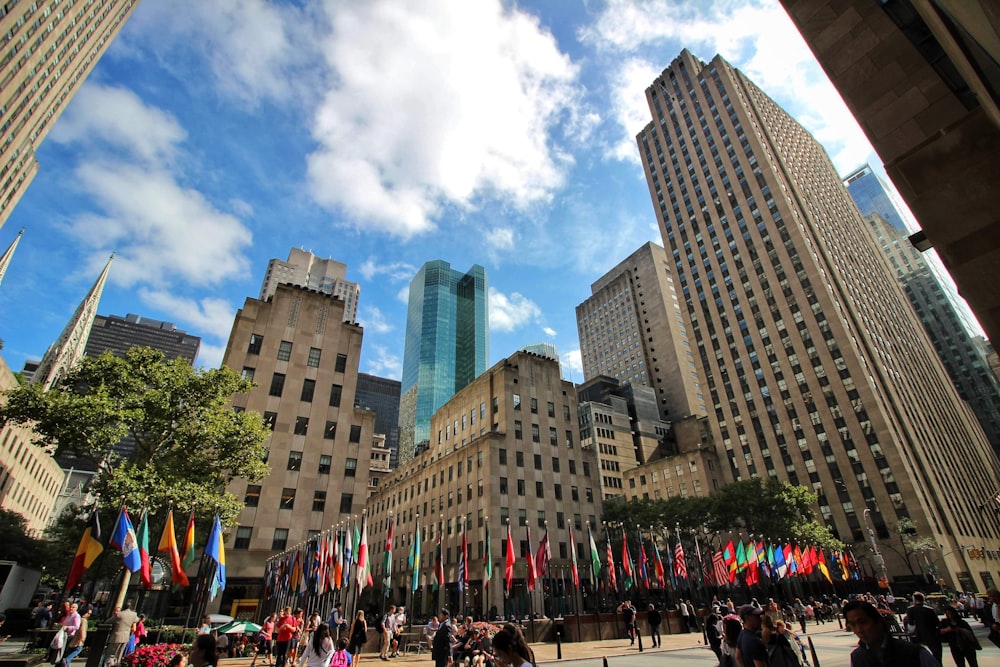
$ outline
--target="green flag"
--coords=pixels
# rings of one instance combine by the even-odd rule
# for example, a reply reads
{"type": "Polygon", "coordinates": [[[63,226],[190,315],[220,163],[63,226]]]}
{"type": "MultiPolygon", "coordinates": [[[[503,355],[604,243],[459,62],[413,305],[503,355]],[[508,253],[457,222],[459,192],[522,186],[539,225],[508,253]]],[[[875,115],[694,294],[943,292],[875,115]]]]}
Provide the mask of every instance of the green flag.
{"type": "Polygon", "coordinates": [[[485,525],[485,541],[486,543],[484,559],[484,588],[488,588],[490,582],[492,577],[493,567],[492,563],[490,531],[488,521],[485,525]]]}
{"type": "Polygon", "coordinates": [[[736,554],[736,563],[737,571],[740,572],[744,570],[747,566],[747,561],[746,550],[742,538],[738,544],[736,554]]]}
{"type": "Polygon", "coordinates": [[[601,558],[593,535],[589,525],[588,526],[588,532],[591,556],[591,567],[593,575],[593,586],[596,587],[598,582],[601,568],[601,558]]]}

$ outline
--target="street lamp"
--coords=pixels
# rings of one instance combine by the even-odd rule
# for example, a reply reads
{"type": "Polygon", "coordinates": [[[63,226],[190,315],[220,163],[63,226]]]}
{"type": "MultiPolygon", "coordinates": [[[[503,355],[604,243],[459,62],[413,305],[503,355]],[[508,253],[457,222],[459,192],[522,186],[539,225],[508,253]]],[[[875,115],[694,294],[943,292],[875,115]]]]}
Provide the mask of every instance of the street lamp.
{"type": "Polygon", "coordinates": [[[875,562],[880,566],[889,596],[893,596],[884,559],[879,550],[875,534],[869,523],[868,519],[871,509],[866,507],[863,512],[863,519],[871,540],[875,562]]]}

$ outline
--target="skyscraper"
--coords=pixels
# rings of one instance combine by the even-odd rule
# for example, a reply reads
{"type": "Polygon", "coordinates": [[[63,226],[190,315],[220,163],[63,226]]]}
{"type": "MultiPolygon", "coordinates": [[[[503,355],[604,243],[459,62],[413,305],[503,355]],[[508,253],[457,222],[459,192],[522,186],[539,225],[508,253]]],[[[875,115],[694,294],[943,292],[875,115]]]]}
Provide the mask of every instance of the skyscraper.
{"type": "Polygon", "coordinates": [[[473,265],[466,274],[453,270],[448,262],[436,260],[423,264],[410,284],[402,377],[400,409],[399,463],[411,460],[416,448],[425,448],[429,442],[431,417],[455,392],[464,387],[486,370],[489,356],[488,343],[488,293],[486,272],[482,266],[473,265]]]}
{"type": "Polygon", "coordinates": [[[346,264],[330,259],[322,259],[310,252],[301,249],[291,248],[287,262],[276,259],[270,259],[261,289],[259,299],[264,301],[275,293],[277,285],[282,284],[296,285],[337,297],[345,302],[344,321],[351,322],[356,321],[360,289],[359,284],[346,280],[346,264]]]}
{"type": "Polygon", "coordinates": [[[375,432],[384,435],[386,439],[385,444],[391,454],[387,463],[389,469],[394,469],[398,463],[399,430],[398,425],[401,381],[385,378],[359,372],[355,401],[356,407],[373,410],[375,414],[375,432]]]}
{"type": "Polygon", "coordinates": [[[0,11],[0,108],[5,110],[0,146],[0,163],[4,176],[0,183],[0,226],[4,224],[40,167],[34,154],[57,119],[138,5],[138,0],[95,0],[19,3],[15,1],[4,3],[0,11]]]}
{"type": "MultiPolygon", "coordinates": [[[[876,535],[888,539],[901,519],[912,518],[919,532],[942,546],[940,558],[956,586],[968,589],[995,586],[990,563],[967,545],[984,545],[983,553],[1000,556],[998,515],[980,509],[1000,488],[998,463],[981,428],[964,405],[823,149],[808,132],[741,73],[719,57],[705,64],[684,50],[645,92],[653,120],[636,136],[673,279],[680,291],[678,304],[709,409],[711,435],[735,479],[765,476],[808,486],[818,494],[821,519],[846,542],[864,542],[868,518],[876,535]]],[[[889,572],[910,571],[906,564],[887,551],[889,572]]]]}
{"type": "Polygon", "coordinates": [[[877,213],[895,229],[901,233],[907,232],[907,228],[897,206],[891,196],[888,187],[872,169],[870,165],[865,164],[843,178],[844,183],[856,205],[863,216],[873,213],[877,213]]]}
{"type": "Polygon", "coordinates": [[[163,352],[168,360],[183,358],[193,365],[200,346],[200,338],[180,330],[172,323],[145,318],[129,313],[125,318],[113,315],[107,316],[96,316],[91,327],[85,349],[85,356],[98,356],[106,351],[111,351],[120,357],[133,347],[149,347],[163,352]]]}

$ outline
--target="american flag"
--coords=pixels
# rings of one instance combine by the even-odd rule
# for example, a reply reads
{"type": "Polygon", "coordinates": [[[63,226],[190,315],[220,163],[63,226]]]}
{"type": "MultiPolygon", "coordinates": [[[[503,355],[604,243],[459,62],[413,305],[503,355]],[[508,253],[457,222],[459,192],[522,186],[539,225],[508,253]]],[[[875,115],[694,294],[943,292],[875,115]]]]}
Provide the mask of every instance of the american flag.
{"type": "Polygon", "coordinates": [[[685,560],[683,547],[680,540],[679,535],[674,553],[674,572],[678,580],[686,580],[688,576],[687,568],[685,560]]]}
{"type": "Polygon", "coordinates": [[[726,566],[724,557],[722,552],[714,552],[712,558],[714,568],[715,580],[716,585],[722,586],[729,582],[729,568],[726,566]]]}

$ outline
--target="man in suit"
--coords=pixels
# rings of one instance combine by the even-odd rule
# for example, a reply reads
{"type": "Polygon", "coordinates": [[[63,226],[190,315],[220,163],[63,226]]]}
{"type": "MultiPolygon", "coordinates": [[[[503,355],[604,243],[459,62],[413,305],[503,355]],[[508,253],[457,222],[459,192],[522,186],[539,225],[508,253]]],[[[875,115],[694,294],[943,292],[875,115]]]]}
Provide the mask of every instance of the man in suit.
{"type": "Polygon", "coordinates": [[[925,597],[920,591],[913,594],[913,604],[907,609],[905,621],[908,628],[914,628],[910,633],[916,643],[923,645],[931,652],[940,665],[942,658],[942,642],[938,615],[935,610],[925,604],[925,597]]]}
{"type": "Polygon", "coordinates": [[[131,602],[124,602],[122,609],[112,618],[112,629],[104,655],[104,666],[116,665],[120,662],[122,655],[131,635],[133,626],[138,622],[138,615],[131,609],[131,602]]]}
{"type": "Polygon", "coordinates": [[[432,658],[435,663],[435,667],[446,667],[453,662],[452,648],[455,642],[454,637],[454,629],[450,620],[450,612],[446,609],[441,609],[438,617],[440,625],[434,636],[432,643],[432,658]]]}

